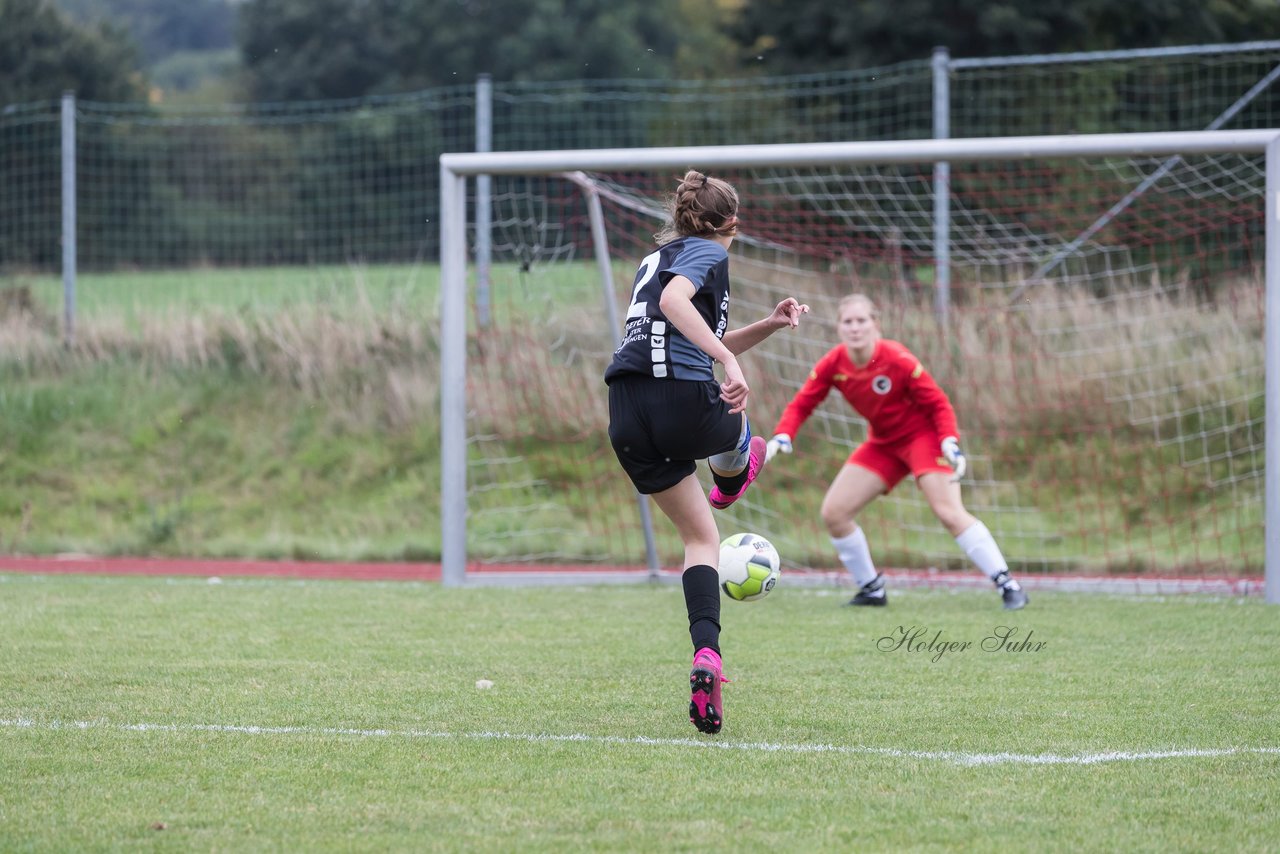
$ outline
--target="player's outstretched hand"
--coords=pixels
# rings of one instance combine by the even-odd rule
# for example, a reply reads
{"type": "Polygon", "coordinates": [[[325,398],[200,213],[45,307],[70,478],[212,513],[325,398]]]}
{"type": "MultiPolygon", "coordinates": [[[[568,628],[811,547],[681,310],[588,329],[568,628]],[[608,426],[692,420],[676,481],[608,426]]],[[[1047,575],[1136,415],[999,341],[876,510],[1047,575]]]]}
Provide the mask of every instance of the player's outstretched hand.
{"type": "Polygon", "coordinates": [[[778,453],[790,454],[793,450],[791,437],[786,434],[780,433],[773,436],[767,443],[766,462],[770,461],[778,453]]]}
{"type": "Polygon", "coordinates": [[[773,324],[779,328],[786,327],[794,328],[798,326],[801,315],[810,312],[808,304],[802,304],[792,297],[788,297],[777,304],[770,317],[773,324]]]}
{"type": "Polygon", "coordinates": [[[966,457],[960,448],[956,437],[946,437],[941,442],[941,452],[953,469],[953,473],[950,479],[953,482],[959,482],[963,477],[967,469],[966,457]]]}

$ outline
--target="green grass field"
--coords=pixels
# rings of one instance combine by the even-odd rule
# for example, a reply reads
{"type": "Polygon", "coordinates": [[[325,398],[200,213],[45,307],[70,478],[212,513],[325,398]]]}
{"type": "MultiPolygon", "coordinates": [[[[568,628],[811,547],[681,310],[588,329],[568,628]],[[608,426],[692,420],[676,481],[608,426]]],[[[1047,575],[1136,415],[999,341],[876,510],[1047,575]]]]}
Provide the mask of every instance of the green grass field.
{"type": "Polygon", "coordinates": [[[0,848],[7,850],[420,850],[567,851],[1031,850],[1230,851],[1274,849],[1280,830],[1274,799],[1280,767],[1280,628],[1273,609],[1256,600],[1082,596],[1033,591],[1032,607],[1010,616],[991,593],[897,590],[889,608],[851,611],[835,591],[786,588],[754,604],[724,603],[727,726],[717,738],[698,735],[686,720],[688,636],[678,587],[448,589],[429,584],[0,575],[0,769],[0,848]],[[972,647],[944,652],[885,648],[911,627],[972,647]],[[1039,649],[984,651],[981,643],[1003,625],[1039,649]]]}
{"type": "MultiPolygon", "coordinates": [[[[432,265],[319,266],[315,267],[237,268],[80,274],[75,291],[75,309],[82,322],[105,316],[151,314],[168,311],[203,312],[216,309],[268,313],[296,305],[351,306],[364,297],[374,307],[405,306],[415,310],[432,310],[439,286],[438,266],[432,265]]],[[[59,314],[65,310],[63,284],[56,276],[33,277],[28,283],[42,306],[59,314]]]]}

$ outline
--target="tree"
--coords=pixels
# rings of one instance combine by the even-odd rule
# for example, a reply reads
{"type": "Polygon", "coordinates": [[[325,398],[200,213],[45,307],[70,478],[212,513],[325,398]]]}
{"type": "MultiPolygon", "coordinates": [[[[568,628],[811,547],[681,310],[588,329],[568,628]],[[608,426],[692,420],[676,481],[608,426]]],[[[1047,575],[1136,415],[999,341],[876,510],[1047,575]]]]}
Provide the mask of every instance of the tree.
{"type": "Polygon", "coordinates": [[[778,74],[879,66],[908,60],[928,58],[935,46],[946,46],[954,57],[982,57],[1086,50],[1119,49],[1243,40],[1280,32],[1280,6],[1258,0],[1079,0],[854,0],[747,0],[729,30],[747,60],[760,60],[770,73],[778,74]]]}
{"type": "Polygon", "coordinates": [[[632,78],[668,78],[685,74],[726,73],[732,46],[719,31],[716,4],[700,4],[685,0],[654,0],[648,3],[619,3],[614,0],[247,0],[240,10],[239,40],[253,96],[260,100],[339,98],[407,91],[472,81],[481,73],[491,73],[496,81],[533,81],[632,78]]]}
{"type": "Polygon", "coordinates": [[[1089,49],[1110,49],[1187,44],[1225,43],[1273,38],[1280,34],[1280,5],[1271,0],[1136,0],[1115,4],[1101,0],[1090,0],[1090,22],[1094,30],[1089,49]]]}
{"type": "Polygon", "coordinates": [[[69,14],[75,21],[85,24],[111,20],[134,38],[140,50],[142,61],[149,66],[177,52],[229,49],[233,46],[235,7],[226,0],[80,0],[55,0],[57,6],[69,14]]]}
{"type": "Polygon", "coordinates": [[[85,100],[106,101],[135,101],[144,96],[143,81],[138,73],[136,52],[124,34],[105,23],[93,28],[76,26],[44,0],[0,0],[0,105],[56,99],[69,89],[85,100]]]}

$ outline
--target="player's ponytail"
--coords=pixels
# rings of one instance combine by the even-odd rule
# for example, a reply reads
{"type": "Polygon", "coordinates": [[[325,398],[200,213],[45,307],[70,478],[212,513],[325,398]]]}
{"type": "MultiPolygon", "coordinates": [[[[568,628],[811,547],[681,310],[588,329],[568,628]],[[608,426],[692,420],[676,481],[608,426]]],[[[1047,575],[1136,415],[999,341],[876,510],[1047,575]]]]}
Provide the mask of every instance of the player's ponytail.
{"type": "Polygon", "coordinates": [[[667,206],[669,221],[655,236],[656,241],[661,245],[681,237],[694,236],[709,238],[715,235],[728,235],[736,233],[738,225],[737,213],[739,202],[737,191],[728,183],[695,170],[689,170],[680,182],[674,194],[669,198],[667,206]]]}

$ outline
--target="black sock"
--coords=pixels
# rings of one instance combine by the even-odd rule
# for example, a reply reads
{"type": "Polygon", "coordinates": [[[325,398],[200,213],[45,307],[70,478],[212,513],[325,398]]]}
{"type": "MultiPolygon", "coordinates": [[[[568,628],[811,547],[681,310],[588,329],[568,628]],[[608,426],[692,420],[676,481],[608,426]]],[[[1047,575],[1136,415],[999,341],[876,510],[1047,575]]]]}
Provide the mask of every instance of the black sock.
{"type": "Polygon", "coordinates": [[[719,654],[720,612],[720,593],[718,572],[708,565],[696,565],[686,569],[681,577],[690,624],[690,634],[695,653],[702,648],[711,648],[719,654]]]}
{"type": "Polygon", "coordinates": [[[748,468],[744,467],[742,471],[738,474],[730,476],[722,475],[712,470],[713,481],[725,495],[737,495],[742,489],[746,482],[748,474],[748,468]]]}

